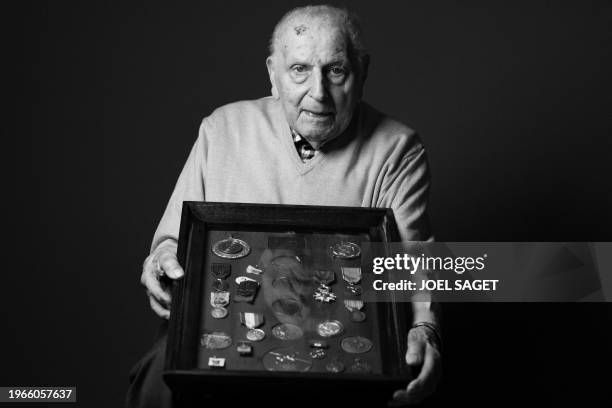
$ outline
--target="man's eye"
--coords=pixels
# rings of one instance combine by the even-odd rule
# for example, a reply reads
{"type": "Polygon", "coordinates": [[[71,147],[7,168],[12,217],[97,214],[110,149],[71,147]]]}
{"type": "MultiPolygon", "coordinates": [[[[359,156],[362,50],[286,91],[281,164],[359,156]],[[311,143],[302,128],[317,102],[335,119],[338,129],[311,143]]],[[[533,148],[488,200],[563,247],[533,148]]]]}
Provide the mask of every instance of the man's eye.
{"type": "Polygon", "coordinates": [[[296,74],[302,74],[306,72],[307,70],[305,66],[301,65],[296,65],[292,67],[292,71],[296,74]]]}
{"type": "Polygon", "coordinates": [[[346,74],[346,71],[341,67],[331,67],[329,71],[329,73],[333,76],[342,76],[346,74]]]}

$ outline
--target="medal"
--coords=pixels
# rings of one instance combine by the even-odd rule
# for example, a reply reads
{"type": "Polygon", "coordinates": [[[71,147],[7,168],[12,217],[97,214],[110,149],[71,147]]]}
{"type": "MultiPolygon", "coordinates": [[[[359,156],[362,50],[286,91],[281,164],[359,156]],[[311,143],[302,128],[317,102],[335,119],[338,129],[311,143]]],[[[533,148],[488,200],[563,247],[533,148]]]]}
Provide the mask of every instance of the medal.
{"type": "Polygon", "coordinates": [[[339,334],[343,331],[344,327],[339,321],[335,320],[328,320],[330,321],[325,321],[317,325],[317,333],[322,337],[331,337],[335,336],[339,334]]]}
{"type": "Polygon", "coordinates": [[[215,277],[217,279],[226,279],[231,273],[231,265],[226,263],[212,263],[211,268],[211,272],[215,277]]]}
{"type": "Polygon", "coordinates": [[[292,298],[281,298],[283,299],[278,299],[273,302],[271,306],[273,311],[280,314],[291,316],[296,315],[300,313],[302,309],[302,304],[296,300],[292,298]]]}
{"type": "Polygon", "coordinates": [[[225,318],[228,314],[229,313],[227,309],[223,307],[214,307],[211,311],[211,316],[216,319],[221,319],[225,318]]]}
{"type": "Polygon", "coordinates": [[[360,247],[356,244],[352,242],[346,241],[342,241],[331,246],[330,248],[334,257],[341,259],[353,259],[358,257],[361,255],[361,251],[360,247]]]}
{"type": "Polygon", "coordinates": [[[311,350],[309,354],[309,356],[313,359],[318,359],[316,360],[323,359],[328,355],[324,349],[320,348],[316,348],[312,350],[311,350]]]}
{"type": "Polygon", "coordinates": [[[216,279],[214,283],[213,281],[212,288],[212,289],[218,292],[228,291],[226,290],[229,288],[229,284],[225,281],[221,279],[216,279]]]}
{"type": "Polygon", "coordinates": [[[322,284],[328,285],[334,282],[335,280],[335,273],[331,270],[315,270],[314,273],[314,279],[317,283],[322,284]]]}
{"type": "Polygon", "coordinates": [[[347,337],[341,340],[341,348],[348,353],[357,354],[369,352],[373,345],[372,341],[364,337],[360,336],[355,336],[353,337],[347,337]]]}
{"type": "Polygon", "coordinates": [[[325,349],[329,348],[329,344],[324,340],[311,340],[309,343],[310,347],[313,348],[318,348],[325,349]]]}
{"type": "Polygon", "coordinates": [[[228,305],[230,301],[230,293],[226,291],[221,291],[223,292],[211,292],[210,295],[210,303],[214,308],[223,307],[228,305]]]}
{"type": "Polygon", "coordinates": [[[266,353],[263,358],[262,361],[265,368],[270,371],[297,372],[304,372],[309,371],[312,365],[312,360],[310,359],[301,352],[292,347],[287,347],[285,348],[273,349],[266,353]]]}
{"type": "Polygon", "coordinates": [[[339,373],[343,371],[345,367],[343,363],[338,359],[336,358],[326,365],[326,370],[329,372],[335,373],[339,373]]]}
{"type": "Polygon", "coordinates": [[[360,296],[362,293],[362,287],[358,285],[352,284],[348,284],[345,288],[345,295],[350,296],[360,296]]]}
{"type": "Polygon", "coordinates": [[[302,329],[298,326],[290,323],[282,323],[277,325],[272,328],[272,332],[273,336],[281,340],[295,340],[301,338],[304,334],[302,329]]]}
{"type": "Polygon", "coordinates": [[[250,329],[254,329],[260,326],[264,323],[264,316],[262,313],[244,312],[240,312],[240,322],[245,326],[250,329]]]}
{"type": "Polygon", "coordinates": [[[224,368],[225,366],[225,358],[211,357],[209,357],[208,364],[209,367],[214,368],[224,368]]]}
{"type": "Polygon", "coordinates": [[[249,254],[251,249],[249,245],[244,241],[236,238],[231,237],[217,242],[213,245],[212,250],[213,253],[218,256],[225,259],[236,259],[241,258],[249,254]]]}
{"type": "Polygon", "coordinates": [[[353,373],[365,374],[369,373],[373,370],[368,362],[362,359],[358,358],[356,358],[353,363],[353,364],[349,369],[350,372],[353,373]]]}
{"type": "Polygon", "coordinates": [[[248,281],[257,282],[256,280],[245,276],[240,276],[235,279],[236,284],[238,284],[238,285],[243,282],[248,281]]]}
{"type": "Polygon", "coordinates": [[[264,339],[265,337],[265,333],[263,330],[259,329],[250,329],[246,334],[246,338],[251,341],[260,341],[264,339]]]}
{"type": "Polygon", "coordinates": [[[237,343],[237,345],[236,349],[240,356],[247,357],[245,356],[250,356],[252,353],[252,346],[250,342],[242,341],[241,341],[237,343]]]}
{"type": "Polygon", "coordinates": [[[348,283],[353,285],[359,283],[361,280],[362,275],[361,268],[359,267],[343,267],[345,266],[341,267],[343,279],[348,283]]]}
{"type": "Polygon", "coordinates": [[[238,302],[243,302],[252,303],[254,300],[259,286],[258,282],[252,279],[244,277],[245,278],[238,285],[236,292],[235,301],[238,302]]]}
{"type": "Polygon", "coordinates": [[[357,311],[362,309],[365,303],[361,300],[353,299],[346,299],[345,298],[344,303],[345,308],[351,312],[353,311],[357,311]]]}
{"type": "Polygon", "coordinates": [[[228,347],[232,344],[232,340],[230,336],[223,332],[213,332],[211,333],[204,333],[201,337],[201,345],[207,349],[224,349],[228,347]]]}

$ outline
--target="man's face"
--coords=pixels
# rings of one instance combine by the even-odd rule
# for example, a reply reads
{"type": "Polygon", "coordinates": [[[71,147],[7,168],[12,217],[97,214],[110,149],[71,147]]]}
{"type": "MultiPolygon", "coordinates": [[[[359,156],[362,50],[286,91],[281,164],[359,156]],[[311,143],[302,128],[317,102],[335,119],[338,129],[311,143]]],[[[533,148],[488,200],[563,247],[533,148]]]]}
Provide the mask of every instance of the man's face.
{"type": "Polygon", "coordinates": [[[267,63],[274,96],[280,99],[289,125],[302,136],[315,148],[341,134],[350,123],[355,107],[361,96],[364,75],[350,58],[347,40],[341,30],[324,21],[313,20],[288,23],[277,44],[275,55],[268,58],[267,63]]]}

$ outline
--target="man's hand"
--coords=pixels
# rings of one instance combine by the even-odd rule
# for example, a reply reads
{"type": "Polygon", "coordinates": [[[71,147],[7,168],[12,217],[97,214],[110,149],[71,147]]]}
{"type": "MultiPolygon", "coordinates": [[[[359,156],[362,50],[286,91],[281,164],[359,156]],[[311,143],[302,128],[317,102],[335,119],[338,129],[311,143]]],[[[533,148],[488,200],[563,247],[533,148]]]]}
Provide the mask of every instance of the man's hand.
{"type": "Polygon", "coordinates": [[[415,404],[420,402],[426,397],[433,393],[440,378],[442,369],[441,364],[441,357],[438,340],[435,333],[430,328],[423,326],[410,329],[408,336],[408,346],[406,356],[406,362],[416,376],[410,382],[405,390],[399,390],[394,393],[393,398],[393,406],[415,404]]]}
{"type": "Polygon", "coordinates": [[[170,311],[171,297],[169,288],[162,284],[160,277],[165,276],[171,279],[177,279],[183,276],[184,272],[177,259],[174,247],[167,247],[159,249],[145,259],[143,266],[143,271],[141,277],[141,283],[145,286],[150,303],[151,308],[162,318],[168,319],[170,315],[170,311]]]}

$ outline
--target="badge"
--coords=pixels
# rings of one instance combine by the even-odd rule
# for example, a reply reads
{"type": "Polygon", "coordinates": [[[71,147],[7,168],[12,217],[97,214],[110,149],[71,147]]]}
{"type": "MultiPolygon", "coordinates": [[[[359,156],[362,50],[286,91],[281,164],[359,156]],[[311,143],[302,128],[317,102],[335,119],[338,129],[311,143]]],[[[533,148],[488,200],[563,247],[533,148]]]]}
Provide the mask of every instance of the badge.
{"type": "Polygon", "coordinates": [[[237,345],[236,349],[239,354],[239,355],[244,357],[252,355],[253,348],[250,342],[242,341],[241,341],[237,343],[237,345]]]}
{"type": "Polygon", "coordinates": [[[226,279],[231,273],[231,265],[227,263],[212,263],[211,268],[211,272],[216,279],[226,279]]]}
{"type": "Polygon", "coordinates": [[[235,238],[231,237],[217,242],[213,245],[212,250],[213,253],[218,256],[225,259],[236,259],[244,257],[250,253],[250,247],[245,241],[235,238]]]}
{"type": "Polygon", "coordinates": [[[332,291],[331,293],[331,288],[326,285],[322,284],[316,288],[313,295],[313,298],[318,301],[327,303],[335,301],[337,297],[332,291]]]}
{"type": "Polygon", "coordinates": [[[363,311],[357,310],[352,312],[351,311],[350,317],[352,322],[361,322],[365,321],[367,317],[365,313],[363,311]]]}
{"type": "Polygon", "coordinates": [[[257,268],[251,265],[248,265],[246,271],[248,273],[257,275],[261,275],[263,272],[263,270],[257,268]]]}
{"type": "Polygon", "coordinates": [[[362,287],[358,285],[352,284],[348,284],[345,288],[345,295],[350,296],[360,296],[362,293],[362,287]]]}
{"type": "Polygon", "coordinates": [[[256,280],[245,276],[240,276],[235,279],[236,284],[238,284],[238,285],[243,282],[248,281],[257,282],[256,280]]]}
{"type": "Polygon", "coordinates": [[[216,279],[214,283],[213,281],[212,288],[212,289],[218,292],[228,291],[226,290],[229,289],[229,284],[225,281],[221,279],[216,279]]]}
{"type": "Polygon", "coordinates": [[[250,329],[246,334],[246,338],[251,341],[260,341],[264,339],[265,337],[265,333],[263,330],[259,329],[250,329]]]}
{"type": "Polygon", "coordinates": [[[223,292],[211,292],[210,295],[210,303],[214,308],[223,307],[228,305],[230,301],[230,293],[226,291],[221,291],[223,292]]]}
{"type": "Polygon", "coordinates": [[[346,309],[352,312],[357,310],[357,311],[362,309],[364,305],[364,301],[357,299],[345,299],[344,301],[344,305],[346,309]]]}
{"type": "Polygon", "coordinates": [[[316,360],[323,359],[328,355],[324,349],[320,348],[316,348],[312,350],[311,350],[309,354],[309,356],[313,359],[318,359],[316,360]]]}
{"type": "Polygon", "coordinates": [[[335,273],[331,270],[315,270],[314,273],[314,279],[316,283],[322,284],[329,285],[335,281],[335,273]]]}
{"type": "Polygon", "coordinates": [[[326,369],[328,372],[337,373],[344,371],[345,367],[343,363],[337,358],[334,358],[333,360],[326,365],[326,369]]]}
{"type": "Polygon", "coordinates": [[[297,372],[304,372],[309,371],[312,366],[312,360],[308,356],[292,347],[288,347],[284,348],[274,349],[266,353],[263,358],[262,361],[265,368],[270,371],[297,372]]]}
{"type": "Polygon", "coordinates": [[[331,246],[330,248],[334,257],[342,259],[353,259],[358,257],[361,255],[361,251],[360,247],[356,244],[352,242],[346,241],[342,241],[331,246]]]}
{"type": "Polygon", "coordinates": [[[216,319],[222,319],[228,316],[228,312],[229,313],[227,309],[223,307],[214,307],[211,311],[211,316],[216,319]]]}
{"type": "Polygon", "coordinates": [[[298,326],[290,323],[282,323],[277,325],[272,328],[272,332],[273,336],[281,340],[295,340],[301,338],[304,334],[302,329],[298,326]]]}
{"type": "Polygon", "coordinates": [[[359,354],[368,352],[372,348],[373,344],[371,340],[361,336],[356,336],[352,337],[347,337],[341,340],[341,348],[348,353],[359,354]]]}
{"type": "Polygon", "coordinates": [[[231,337],[227,334],[223,332],[213,332],[211,333],[204,333],[201,337],[201,345],[207,349],[224,349],[232,345],[232,341],[231,337]]]}
{"type": "Polygon", "coordinates": [[[341,333],[344,329],[343,325],[339,321],[335,320],[329,320],[318,324],[317,329],[317,333],[322,337],[332,337],[337,335],[341,333]]]}
{"type": "Polygon", "coordinates": [[[225,366],[225,358],[211,357],[209,357],[208,364],[209,367],[214,368],[224,368],[225,366]]]}
{"type": "Polygon", "coordinates": [[[350,284],[356,284],[360,282],[362,277],[361,268],[359,267],[341,267],[343,279],[350,284]]]}
{"type": "Polygon", "coordinates": [[[360,358],[356,358],[353,363],[353,365],[348,370],[352,373],[366,374],[371,372],[372,370],[370,364],[366,361],[360,358]]]}
{"type": "Polygon", "coordinates": [[[245,326],[250,329],[254,329],[260,326],[264,323],[264,316],[262,313],[244,312],[240,312],[240,322],[245,326]]]}

